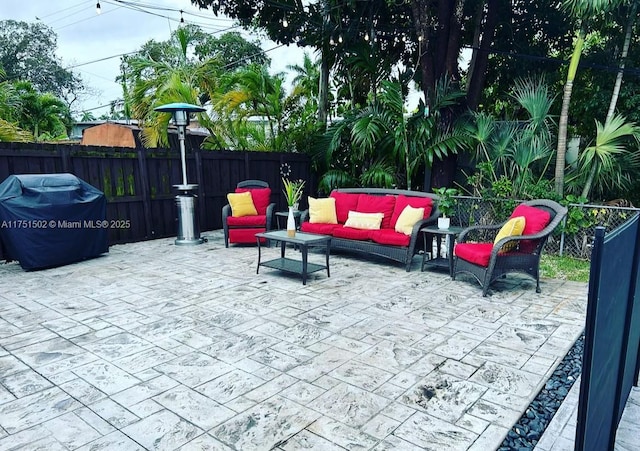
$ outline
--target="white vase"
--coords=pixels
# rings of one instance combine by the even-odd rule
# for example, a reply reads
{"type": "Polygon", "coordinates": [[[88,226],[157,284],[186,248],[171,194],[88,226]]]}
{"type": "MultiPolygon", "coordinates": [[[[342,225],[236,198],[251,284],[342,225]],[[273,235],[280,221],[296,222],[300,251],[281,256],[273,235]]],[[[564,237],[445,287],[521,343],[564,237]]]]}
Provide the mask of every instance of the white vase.
{"type": "Polygon", "coordinates": [[[294,237],[296,232],[296,228],[294,212],[294,207],[289,205],[288,209],[287,226],[287,236],[292,237],[294,237]]]}
{"type": "Polygon", "coordinates": [[[439,216],[437,225],[439,229],[448,229],[450,226],[450,218],[446,217],[440,217],[439,216]]]}

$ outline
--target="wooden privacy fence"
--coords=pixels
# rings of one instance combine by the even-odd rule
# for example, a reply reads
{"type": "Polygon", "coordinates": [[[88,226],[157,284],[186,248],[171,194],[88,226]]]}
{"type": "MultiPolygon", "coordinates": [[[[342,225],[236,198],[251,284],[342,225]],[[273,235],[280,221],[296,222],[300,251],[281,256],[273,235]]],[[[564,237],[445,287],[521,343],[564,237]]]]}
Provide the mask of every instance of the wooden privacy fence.
{"type": "MultiPolygon", "coordinates": [[[[107,219],[115,225],[109,229],[110,244],[122,243],[171,236],[177,232],[175,199],[176,192],[173,185],[182,183],[180,156],[177,149],[139,149],[53,144],[13,143],[0,143],[0,183],[13,174],[24,174],[71,173],[103,191],[107,198],[107,219]]],[[[197,149],[187,151],[187,164],[188,182],[199,184],[197,205],[201,230],[222,229],[221,210],[226,202],[226,194],[233,191],[238,180],[257,179],[268,181],[272,189],[272,201],[277,203],[277,209],[286,211],[286,203],[281,192],[283,172],[293,179],[302,179],[307,181],[306,193],[315,193],[316,182],[310,171],[310,160],[305,154],[291,153],[228,151],[205,151],[197,149]]]]}

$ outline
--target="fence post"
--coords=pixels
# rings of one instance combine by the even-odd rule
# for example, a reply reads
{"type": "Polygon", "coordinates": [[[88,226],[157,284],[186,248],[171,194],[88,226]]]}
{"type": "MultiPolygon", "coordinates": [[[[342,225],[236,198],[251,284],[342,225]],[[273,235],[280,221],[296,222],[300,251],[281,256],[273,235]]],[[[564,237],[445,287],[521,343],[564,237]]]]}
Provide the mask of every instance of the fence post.
{"type": "Polygon", "coordinates": [[[59,146],[59,154],[61,159],[62,171],[65,173],[70,173],[70,157],[68,148],[65,146],[59,146]]]}
{"type": "Polygon", "coordinates": [[[562,221],[562,228],[560,240],[559,255],[561,258],[563,255],[564,244],[565,238],[565,232],[566,226],[567,216],[565,216],[562,221]]]}
{"type": "Polygon", "coordinates": [[[153,229],[153,224],[151,212],[151,204],[147,166],[147,162],[145,150],[141,148],[136,148],[137,153],[140,177],[140,184],[142,192],[143,211],[145,223],[145,227],[147,238],[149,239],[155,237],[155,232],[153,229]]]}

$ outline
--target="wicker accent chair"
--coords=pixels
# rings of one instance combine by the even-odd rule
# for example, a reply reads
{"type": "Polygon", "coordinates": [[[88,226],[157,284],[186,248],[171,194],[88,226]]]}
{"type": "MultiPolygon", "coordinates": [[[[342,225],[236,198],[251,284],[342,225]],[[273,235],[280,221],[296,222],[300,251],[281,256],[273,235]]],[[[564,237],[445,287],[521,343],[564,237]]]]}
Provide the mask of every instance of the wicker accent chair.
{"type": "Polygon", "coordinates": [[[256,244],[255,234],[258,233],[271,230],[272,228],[275,205],[270,199],[271,191],[267,182],[259,180],[247,180],[237,183],[235,193],[251,191],[255,206],[258,214],[254,216],[233,217],[231,206],[228,204],[222,208],[222,219],[225,243],[225,247],[229,248],[229,243],[248,244],[256,244]]]}
{"type": "Polygon", "coordinates": [[[469,227],[460,233],[454,252],[453,280],[460,273],[469,273],[482,285],[482,295],[486,297],[490,284],[494,281],[508,273],[525,273],[536,280],[536,292],[540,294],[539,267],[541,254],[549,236],[567,214],[567,209],[554,201],[542,199],[524,202],[514,210],[511,217],[521,216],[522,211],[534,211],[526,207],[532,207],[542,211],[541,216],[545,219],[548,213],[548,220],[539,223],[536,231],[535,218],[530,218],[531,226],[526,225],[523,234],[518,236],[509,236],[494,244],[493,239],[498,231],[507,221],[495,225],[477,226],[469,227]],[[502,251],[503,246],[509,243],[516,248],[508,251],[502,251]],[[532,234],[528,231],[532,226],[534,230],[532,234]]]}

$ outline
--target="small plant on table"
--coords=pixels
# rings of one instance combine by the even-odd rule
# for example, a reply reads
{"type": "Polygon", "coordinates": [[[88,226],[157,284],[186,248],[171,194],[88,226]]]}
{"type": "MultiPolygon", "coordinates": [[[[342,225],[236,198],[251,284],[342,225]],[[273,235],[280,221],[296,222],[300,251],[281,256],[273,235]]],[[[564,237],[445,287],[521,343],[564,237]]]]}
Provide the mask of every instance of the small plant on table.
{"type": "Polygon", "coordinates": [[[454,196],[458,195],[458,190],[455,188],[440,187],[433,190],[438,196],[438,203],[437,205],[439,210],[442,214],[442,218],[439,218],[438,223],[438,228],[447,229],[450,225],[450,217],[454,215],[457,204],[457,200],[454,196]],[[445,219],[442,222],[441,219],[445,219]]]}

